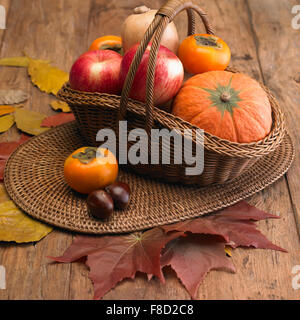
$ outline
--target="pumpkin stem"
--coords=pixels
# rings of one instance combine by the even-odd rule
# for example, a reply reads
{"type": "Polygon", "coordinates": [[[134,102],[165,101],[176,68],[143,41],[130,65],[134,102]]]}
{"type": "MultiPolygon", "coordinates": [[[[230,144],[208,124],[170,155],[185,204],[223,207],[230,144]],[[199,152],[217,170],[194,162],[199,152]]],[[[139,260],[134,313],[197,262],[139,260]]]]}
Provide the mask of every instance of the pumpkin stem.
{"type": "Polygon", "coordinates": [[[225,101],[225,103],[230,101],[231,97],[230,93],[226,92],[223,92],[220,97],[220,98],[224,103],[225,101]]]}
{"type": "Polygon", "coordinates": [[[233,112],[234,108],[239,108],[238,102],[242,100],[239,96],[240,92],[231,86],[232,78],[232,76],[229,82],[228,85],[223,85],[217,84],[217,86],[215,89],[201,88],[203,89],[210,94],[209,98],[212,102],[212,106],[216,106],[219,110],[221,113],[223,118],[223,116],[225,111],[228,111],[233,117],[233,112]]]}

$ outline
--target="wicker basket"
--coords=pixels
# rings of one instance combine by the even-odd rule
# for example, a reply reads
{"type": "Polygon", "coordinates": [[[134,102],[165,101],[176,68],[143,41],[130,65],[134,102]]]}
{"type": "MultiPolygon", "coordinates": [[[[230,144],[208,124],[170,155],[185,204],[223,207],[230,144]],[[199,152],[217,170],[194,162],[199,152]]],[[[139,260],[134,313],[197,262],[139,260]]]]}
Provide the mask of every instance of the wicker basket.
{"type": "MultiPolygon", "coordinates": [[[[145,128],[148,135],[152,128],[160,129],[165,128],[171,130],[175,129],[183,135],[185,129],[197,129],[196,127],[171,114],[157,108],[153,106],[153,95],[154,73],[157,54],[162,35],[166,27],[180,11],[186,10],[188,18],[188,34],[195,34],[195,12],[199,15],[208,34],[214,34],[204,12],[196,5],[190,1],[178,0],[170,0],[160,9],[146,32],[133,60],[124,85],[121,96],[97,93],[89,93],[72,90],[67,82],[58,93],[59,98],[68,103],[73,112],[80,127],[81,133],[89,145],[97,146],[96,137],[98,130],[105,128],[114,129],[118,138],[119,121],[125,119],[128,125],[128,131],[137,128],[145,128]],[[146,104],[128,98],[135,74],[148,44],[153,36],[148,66],[146,96],[146,104]]],[[[186,168],[190,166],[185,163],[179,165],[174,163],[174,145],[171,139],[171,164],[161,164],[161,154],[159,164],[133,165],[129,163],[126,167],[131,169],[138,173],[160,178],[169,182],[189,185],[194,184],[202,186],[214,183],[222,184],[237,177],[247,170],[261,157],[269,154],[277,149],[285,135],[284,116],[278,104],[267,88],[264,88],[269,98],[272,109],[273,125],[271,131],[263,140],[248,144],[240,144],[221,139],[208,133],[204,137],[204,172],[200,175],[186,175],[186,168]]],[[[192,138],[192,149],[196,150],[196,139],[194,134],[192,138]]],[[[165,146],[160,142],[161,153],[165,146]]],[[[127,147],[130,148],[130,142],[127,147]]]]}

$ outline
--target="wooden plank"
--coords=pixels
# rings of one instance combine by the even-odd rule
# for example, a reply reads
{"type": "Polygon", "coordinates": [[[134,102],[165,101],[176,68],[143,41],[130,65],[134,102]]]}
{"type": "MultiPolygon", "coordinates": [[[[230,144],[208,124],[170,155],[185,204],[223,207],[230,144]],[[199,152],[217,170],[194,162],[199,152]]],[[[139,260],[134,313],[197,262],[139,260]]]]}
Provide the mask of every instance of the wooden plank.
{"type": "MultiPolygon", "coordinates": [[[[5,57],[21,55],[24,50],[31,57],[52,60],[56,66],[68,71],[75,58],[85,50],[85,43],[89,10],[89,1],[81,2],[75,2],[71,0],[59,1],[35,0],[30,2],[23,0],[12,1],[0,57],[5,57]],[[17,34],[18,40],[14,40],[17,34]]],[[[0,264],[6,266],[7,290],[0,290],[0,299],[69,299],[69,286],[71,265],[49,263],[48,255],[60,255],[72,241],[72,234],[56,230],[36,244],[17,245],[13,243],[0,243],[0,264]]],[[[49,115],[54,113],[49,106],[49,102],[55,99],[33,87],[27,76],[26,70],[22,68],[11,68],[1,67],[1,77],[0,84],[1,88],[21,88],[32,95],[24,107],[49,115]]],[[[14,140],[19,134],[15,128],[1,136],[1,140],[14,140]]]]}
{"type": "MultiPolygon", "coordinates": [[[[298,236],[300,236],[300,202],[299,193],[300,183],[298,177],[300,170],[299,155],[300,157],[299,144],[299,137],[300,131],[299,127],[300,117],[300,83],[299,79],[300,71],[299,63],[300,53],[300,30],[295,30],[292,26],[292,19],[295,17],[292,14],[292,8],[300,3],[297,1],[291,0],[281,1],[277,3],[273,1],[267,0],[263,2],[252,0],[247,0],[248,11],[256,41],[257,52],[266,85],[274,92],[285,112],[287,119],[288,130],[294,139],[296,155],[295,161],[291,169],[286,176],[288,189],[294,213],[294,217],[298,232],[298,236]],[[276,50],[270,50],[270,48],[276,48],[276,50]],[[267,41],[262,41],[262,39],[267,39],[267,41]],[[258,26],[263,25],[263,28],[258,26]]],[[[296,265],[300,262],[298,253],[297,257],[291,257],[291,265],[296,265]]],[[[300,298],[300,293],[298,289],[296,297],[300,298]]],[[[295,243],[298,242],[295,234],[294,239],[295,243]]]]}
{"type": "Polygon", "coordinates": [[[256,36],[259,59],[265,78],[266,83],[276,94],[282,106],[287,117],[287,122],[289,131],[294,139],[296,154],[296,160],[293,166],[287,175],[288,186],[298,228],[298,232],[300,236],[300,199],[299,194],[300,182],[298,177],[300,172],[300,166],[299,159],[300,155],[299,140],[300,130],[299,126],[300,120],[300,67],[299,63],[300,55],[300,30],[296,30],[292,28],[292,20],[294,16],[291,9],[296,5],[300,5],[298,0],[289,0],[277,2],[268,0],[262,1],[248,0],[248,6],[249,14],[252,21],[254,35],[256,36]],[[263,42],[262,39],[269,39],[263,42]],[[258,26],[263,25],[263,28],[258,26]]]}
{"type": "MultiPolygon", "coordinates": [[[[28,3],[24,13],[24,2],[14,0],[12,7],[11,31],[11,35],[18,33],[23,40],[16,44],[9,40],[5,41],[1,51],[1,57],[19,53],[25,48],[27,53],[39,58],[52,59],[60,67],[67,71],[77,56],[85,51],[91,41],[104,34],[119,34],[121,25],[115,22],[120,21],[130,13],[132,7],[142,4],[138,1],[131,1],[129,6],[127,1],[109,1],[97,0],[85,1],[83,5],[73,1],[34,1],[31,7],[28,3]],[[26,30],[32,31],[30,38],[26,37],[26,30]]],[[[271,240],[290,251],[288,254],[262,250],[234,250],[232,259],[238,271],[235,275],[224,272],[211,272],[199,288],[198,299],[299,299],[299,293],[291,288],[292,277],[291,270],[293,265],[299,264],[300,248],[289,191],[287,187],[286,180],[283,178],[271,187],[248,200],[260,208],[280,215],[284,218],[278,221],[259,222],[260,229],[271,240]]],[[[57,230],[35,245],[19,245],[0,243],[0,263],[7,267],[8,290],[0,290],[0,299],[93,299],[93,287],[87,276],[89,270],[82,264],[52,264],[45,257],[49,255],[60,255],[68,246],[73,238],[70,234],[57,230]]],[[[234,65],[258,79],[262,79],[264,74],[257,58],[256,40],[253,34],[247,3],[239,0],[229,1],[223,0],[204,2],[204,7],[210,16],[218,34],[226,40],[232,48],[234,65]]],[[[156,278],[148,282],[144,275],[139,274],[135,280],[125,280],[107,294],[103,299],[189,299],[188,295],[173,272],[169,268],[166,273],[166,284],[162,286],[156,278]]],[[[52,112],[47,105],[51,98],[31,86],[23,69],[6,68],[0,80],[3,87],[19,86],[32,94],[32,99],[28,102],[27,107],[49,114],[52,112]]],[[[182,39],[186,32],[186,17],[183,13],[176,21],[182,39]]],[[[146,5],[158,8],[165,1],[145,1],[146,5]]],[[[17,135],[16,131],[11,130],[2,139],[12,139],[17,135]]],[[[269,38],[260,38],[261,42],[266,45],[269,38]]],[[[278,54],[275,44],[271,48],[278,54]]]]}

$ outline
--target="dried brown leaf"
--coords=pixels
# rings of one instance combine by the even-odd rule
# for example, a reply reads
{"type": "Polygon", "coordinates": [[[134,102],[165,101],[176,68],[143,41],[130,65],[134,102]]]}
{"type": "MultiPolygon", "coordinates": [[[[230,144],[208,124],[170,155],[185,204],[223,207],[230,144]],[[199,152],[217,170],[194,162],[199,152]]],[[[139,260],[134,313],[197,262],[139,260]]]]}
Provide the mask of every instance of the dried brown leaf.
{"type": "Polygon", "coordinates": [[[26,101],[29,97],[29,95],[25,92],[21,90],[17,89],[18,90],[0,90],[0,105],[8,105],[20,103],[26,101]]]}

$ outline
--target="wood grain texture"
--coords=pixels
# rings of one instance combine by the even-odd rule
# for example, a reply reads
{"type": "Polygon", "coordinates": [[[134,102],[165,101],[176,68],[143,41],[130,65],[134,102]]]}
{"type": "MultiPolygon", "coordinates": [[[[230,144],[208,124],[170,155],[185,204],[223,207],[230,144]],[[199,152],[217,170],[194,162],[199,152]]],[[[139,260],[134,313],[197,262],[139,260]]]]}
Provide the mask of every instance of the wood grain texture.
{"type": "MultiPolygon", "coordinates": [[[[298,146],[300,112],[299,79],[300,75],[299,62],[300,30],[294,31],[291,27],[291,7],[298,1],[290,0],[211,0],[199,3],[207,12],[218,35],[228,42],[232,50],[232,65],[255,78],[262,81],[271,88],[285,108],[289,123],[289,128],[298,146]]],[[[36,0],[29,2],[25,0],[7,0],[8,16],[7,29],[0,32],[0,57],[18,56],[24,51],[33,57],[52,60],[56,66],[68,71],[75,58],[85,51],[93,40],[101,35],[112,34],[120,35],[120,24],[134,7],[143,4],[153,8],[158,8],[165,2],[161,0],[150,1],[126,0],[88,0],[83,2],[78,0],[36,0]],[[18,42],[14,39],[18,34],[18,42]]],[[[259,222],[259,228],[271,241],[287,249],[289,253],[276,252],[268,250],[235,249],[232,258],[237,270],[236,274],[219,271],[211,271],[199,288],[198,299],[300,299],[300,290],[293,290],[291,268],[300,263],[299,218],[300,206],[299,187],[299,151],[297,151],[297,158],[290,172],[272,186],[250,198],[249,202],[266,211],[282,216],[282,219],[259,222]]],[[[0,243],[0,265],[5,265],[7,272],[7,290],[0,290],[0,299],[93,299],[93,286],[88,277],[88,269],[83,263],[63,264],[52,263],[45,257],[60,255],[70,244],[74,235],[60,230],[56,230],[36,244],[15,245],[14,243],[0,243]]],[[[147,280],[144,274],[138,274],[135,280],[125,280],[105,295],[104,299],[189,299],[189,296],[173,271],[166,268],[166,285],[161,285],[157,279],[147,280]]],[[[48,105],[54,98],[42,93],[29,82],[25,69],[1,67],[0,88],[20,88],[30,93],[31,97],[25,107],[50,115],[54,113],[48,105]]],[[[175,20],[181,39],[185,37],[187,29],[186,15],[182,12],[175,20]]],[[[0,137],[1,141],[15,139],[19,133],[14,128],[0,137]]],[[[204,31],[198,20],[199,31],[204,31]]]]}
{"type": "MultiPolygon", "coordinates": [[[[300,111],[299,107],[300,95],[300,30],[293,30],[291,23],[293,17],[292,12],[292,8],[300,2],[293,0],[276,2],[268,0],[263,1],[247,0],[248,8],[254,36],[256,43],[258,58],[264,76],[264,80],[267,86],[269,86],[276,95],[284,108],[287,119],[289,130],[295,142],[296,158],[299,159],[300,155],[300,146],[299,141],[300,129],[299,125],[300,121],[300,111]],[[269,50],[274,47],[277,50],[269,50]]],[[[299,234],[300,236],[300,195],[299,197],[300,182],[298,177],[300,170],[299,161],[296,161],[287,175],[287,180],[288,186],[299,234]]]]}
{"type": "MultiPolygon", "coordinates": [[[[72,63],[86,48],[86,44],[82,39],[86,39],[89,10],[89,1],[85,1],[84,6],[71,0],[50,2],[46,0],[25,1],[16,0],[11,2],[9,15],[1,49],[1,57],[22,55],[24,50],[31,57],[51,60],[57,66],[68,71],[72,63]],[[18,34],[18,42],[14,36],[18,34]]],[[[69,299],[70,265],[49,264],[48,255],[59,255],[72,241],[72,235],[57,230],[36,244],[17,245],[11,244],[1,244],[0,253],[0,264],[6,266],[8,290],[0,290],[0,299],[69,299]]],[[[27,76],[26,70],[22,68],[10,68],[2,67],[0,84],[1,88],[20,88],[29,93],[31,97],[25,104],[26,108],[50,115],[54,113],[48,105],[55,98],[40,92],[37,88],[33,87],[27,76]]],[[[14,140],[19,134],[15,128],[1,136],[2,140],[14,140]]]]}

